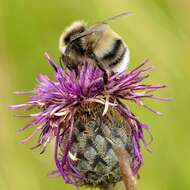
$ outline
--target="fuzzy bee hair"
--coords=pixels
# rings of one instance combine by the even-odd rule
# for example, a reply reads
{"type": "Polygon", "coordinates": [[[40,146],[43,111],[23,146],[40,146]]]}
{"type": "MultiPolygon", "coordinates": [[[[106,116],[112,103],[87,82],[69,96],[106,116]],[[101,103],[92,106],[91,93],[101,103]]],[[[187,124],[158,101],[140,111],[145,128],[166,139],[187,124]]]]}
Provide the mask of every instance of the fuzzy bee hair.
{"type": "Polygon", "coordinates": [[[59,50],[63,53],[65,52],[66,44],[67,46],[70,42],[72,37],[76,35],[85,31],[87,26],[87,24],[83,21],[76,21],[74,22],[73,22],[70,26],[65,29],[65,30],[61,35],[59,39],[59,50]]]}
{"type": "Polygon", "coordinates": [[[69,65],[70,69],[74,63],[76,65],[77,60],[81,60],[85,57],[95,60],[101,70],[105,71],[109,73],[110,71],[119,72],[125,71],[127,68],[130,56],[129,50],[127,46],[120,36],[109,27],[109,21],[115,19],[124,15],[129,15],[126,13],[124,13],[102,22],[89,27],[88,27],[84,21],[79,21],[75,22],[64,31],[61,36],[59,42],[59,48],[62,54],[62,63],[69,65]],[[67,58],[67,61],[64,61],[64,59],[67,58]]]}

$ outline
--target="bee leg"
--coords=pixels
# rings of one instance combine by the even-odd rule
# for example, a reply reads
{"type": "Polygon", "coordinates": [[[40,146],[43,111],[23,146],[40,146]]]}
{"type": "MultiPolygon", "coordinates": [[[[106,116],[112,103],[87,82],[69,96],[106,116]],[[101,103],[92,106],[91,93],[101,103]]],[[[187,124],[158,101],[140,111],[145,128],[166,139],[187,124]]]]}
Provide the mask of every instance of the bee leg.
{"type": "Polygon", "coordinates": [[[75,61],[68,56],[63,55],[61,56],[59,61],[61,66],[63,69],[64,70],[69,69],[70,70],[74,70],[77,77],[78,73],[78,68],[76,62],[77,61],[75,61]]]}
{"type": "Polygon", "coordinates": [[[104,71],[103,76],[104,84],[107,84],[108,82],[108,75],[106,71],[104,71]]]}
{"type": "Polygon", "coordinates": [[[108,74],[106,70],[99,64],[97,64],[99,68],[103,73],[103,76],[104,84],[107,84],[108,80],[108,74]]]}
{"type": "Polygon", "coordinates": [[[78,68],[76,64],[75,63],[72,67],[72,68],[75,72],[76,78],[78,75],[78,68]]]}
{"type": "Polygon", "coordinates": [[[87,53],[88,57],[89,57],[94,60],[95,60],[97,65],[102,72],[103,72],[103,76],[104,84],[107,84],[108,80],[108,73],[107,72],[103,67],[101,62],[92,51],[90,48],[87,48],[87,53]]]}

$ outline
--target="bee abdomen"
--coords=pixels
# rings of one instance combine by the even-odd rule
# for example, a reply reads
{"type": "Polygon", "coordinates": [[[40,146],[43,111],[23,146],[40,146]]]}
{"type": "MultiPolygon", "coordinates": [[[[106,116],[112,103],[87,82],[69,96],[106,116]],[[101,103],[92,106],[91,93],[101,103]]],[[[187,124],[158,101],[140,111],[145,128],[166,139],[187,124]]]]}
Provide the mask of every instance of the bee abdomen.
{"type": "Polygon", "coordinates": [[[109,67],[115,67],[113,66],[117,65],[117,63],[121,62],[124,56],[127,49],[126,48],[122,40],[120,39],[114,39],[112,44],[112,48],[100,59],[103,61],[109,62],[109,67]]]}

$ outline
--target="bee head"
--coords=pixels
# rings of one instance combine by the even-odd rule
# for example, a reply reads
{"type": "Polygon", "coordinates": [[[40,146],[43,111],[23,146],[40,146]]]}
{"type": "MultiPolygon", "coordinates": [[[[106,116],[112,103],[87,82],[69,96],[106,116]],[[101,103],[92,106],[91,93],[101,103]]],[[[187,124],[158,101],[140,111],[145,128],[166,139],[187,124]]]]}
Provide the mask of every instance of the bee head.
{"type": "Polygon", "coordinates": [[[84,32],[85,31],[87,27],[85,23],[82,21],[77,21],[73,23],[67,28],[65,30],[61,35],[59,41],[59,48],[62,54],[64,54],[66,47],[71,43],[71,39],[76,36],[80,33],[84,32]]]}

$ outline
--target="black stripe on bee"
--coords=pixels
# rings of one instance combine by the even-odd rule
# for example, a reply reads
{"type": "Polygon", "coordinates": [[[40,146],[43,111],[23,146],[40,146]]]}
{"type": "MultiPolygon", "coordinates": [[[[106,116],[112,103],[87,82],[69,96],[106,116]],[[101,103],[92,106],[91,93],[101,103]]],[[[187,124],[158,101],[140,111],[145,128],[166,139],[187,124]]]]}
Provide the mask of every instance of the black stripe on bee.
{"type": "Polygon", "coordinates": [[[115,41],[114,39],[113,45],[111,50],[102,57],[103,60],[110,60],[114,58],[115,58],[115,57],[119,51],[123,43],[122,44],[122,40],[118,39],[116,39],[115,41]]]}
{"type": "Polygon", "coordinates": [[[115,65],[120,62],[123,58],[125,54],[126,50],[126,48],[123,43],[121,39],[117,39],[115,40],[114,40],[112,48],[109,52],[105,54],[102,58],[103,61],[109,61],[110,63],[109,65],[110,67],[115,65]]]}
{"type": "Polygon", "coordinates": [[[111,60],[109,66],[112,67],[116,65],[121,62],[127,50],[128,49],[124,48],[121,55],[116,57],[115,59],[111,60]]]}

